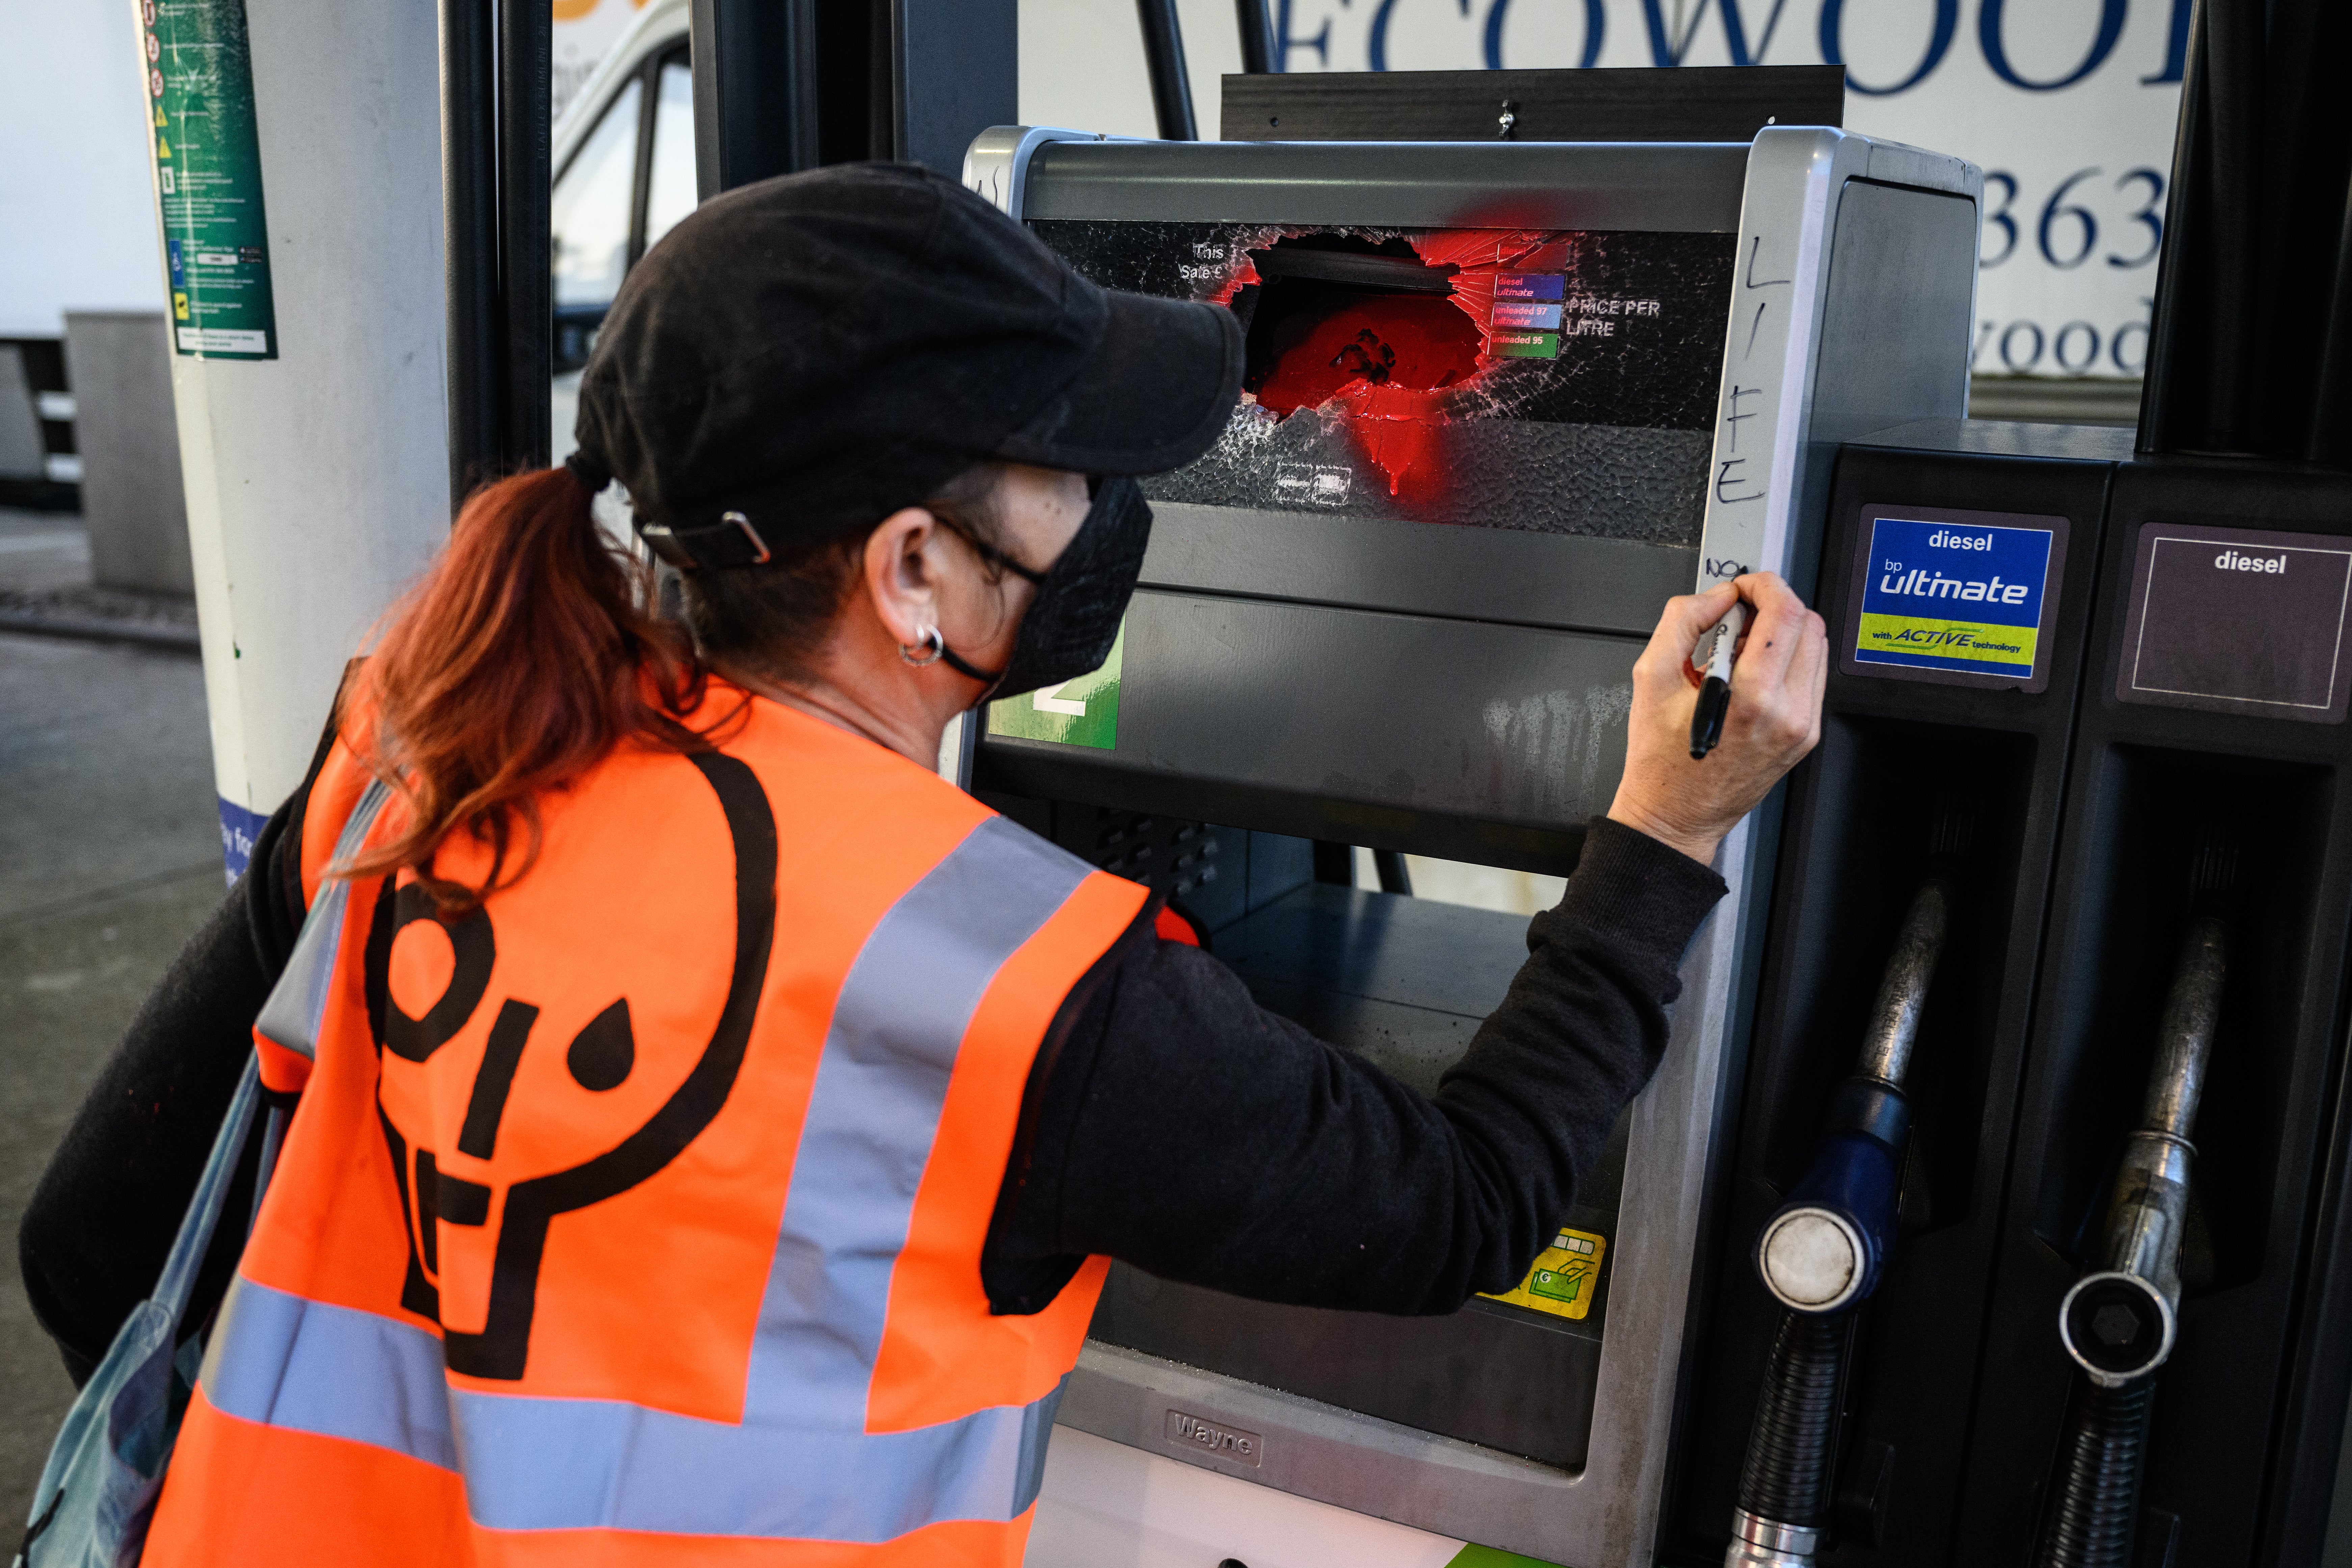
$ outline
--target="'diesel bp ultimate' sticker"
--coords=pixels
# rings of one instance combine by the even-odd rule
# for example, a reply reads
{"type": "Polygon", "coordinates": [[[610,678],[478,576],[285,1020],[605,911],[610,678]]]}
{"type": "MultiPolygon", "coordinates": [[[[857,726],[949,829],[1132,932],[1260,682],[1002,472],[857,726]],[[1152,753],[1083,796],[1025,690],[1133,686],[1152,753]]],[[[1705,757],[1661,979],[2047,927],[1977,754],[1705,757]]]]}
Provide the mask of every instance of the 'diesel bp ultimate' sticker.
{"type": "Polygon", "coordinates": [[[2042,642],[2057,601],[2066,529],[2063,518],[1899,507],[1865,507],[1863,515],[1843,666],[1850,673],[1951,683],[2042,689],[2048,684],[2049,662],[2042,642]]]}

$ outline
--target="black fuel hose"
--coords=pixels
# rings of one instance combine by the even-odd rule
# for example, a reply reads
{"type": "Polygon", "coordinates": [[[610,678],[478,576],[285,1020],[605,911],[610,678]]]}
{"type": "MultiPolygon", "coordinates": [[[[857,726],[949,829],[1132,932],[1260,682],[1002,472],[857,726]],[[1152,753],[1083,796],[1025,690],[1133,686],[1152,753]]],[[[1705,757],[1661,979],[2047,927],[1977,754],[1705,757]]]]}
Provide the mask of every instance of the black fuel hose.
{"type": "Polygon", "coordinates": [[[2035,1568],[2129,1568],[2134,1544],[2143,1460],[2147,1440],[2155,1379],[2150,1375],[2118,1387],[2102,1387],[2077,1374],[2033,1563],[2035,1568]]]}
{"type": "Polygon", "coordinates": [[[1752,1518],[1816,1530],[1826,1524],[1831,1448],[1835,1437],[1838,1398],[1849,1339],[1850,1314],[1816,1314],[1784,1311],[1759,1395],[1738,1491],[1739,1509],[1752,1518]]]}

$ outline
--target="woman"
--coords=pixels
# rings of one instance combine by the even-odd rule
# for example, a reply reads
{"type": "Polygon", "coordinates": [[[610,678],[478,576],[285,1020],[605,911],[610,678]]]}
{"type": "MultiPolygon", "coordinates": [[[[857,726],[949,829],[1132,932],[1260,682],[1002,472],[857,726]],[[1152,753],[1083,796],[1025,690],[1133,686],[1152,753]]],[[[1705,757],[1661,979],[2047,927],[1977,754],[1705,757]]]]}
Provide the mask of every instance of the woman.
{"type": "Polygon", "coordinates": [[[28,1289],[70,1359],[86,1366],[150,1279],[256,1021],[267,1087],[295,1111],[250,1243],[215,1260],[225,1295],[149,1546],[148,1563],[1017,1563],[1060,1384],[1075,1361],[1108,1258],[1264,1300],[1437,1313],[1519,1280],[1661,1050],[1678,955],[1723,887],[1706,864],[1720,837],[1815,741],[1825,658],[1822,625],[1774,578],[1742,580],[1756,611],[1725,742],[1704,764],[1686,757],[1690,650],[1734,590],[1673,601],[1635,670],[1627,773],[1559,909],[1536,920],[1528,965],[1433,1101],[1255,1006],[1230,972],[1160,930],[1145,889],[1089,868],[990,813],[933,772],[945,723],[977,702],[1076,677],[1106,658],[1139,571],[1150,519],[1130,477],[1189,462],[1223,430],[1240,377],[1239,331],[1222,310],[1098,290],[977,197],[917,169],[861,165],[756,184],[706,204],[632,274],[585,374],[573,463],[487,487],[350,685],[310,781],[269,825],[249,875],[149,1004],[37,1193],[22,1240],[28,1289]],[[594,531],[590,498],[618,476],[649,548],[680,568],[690,646],[594,531]]]}

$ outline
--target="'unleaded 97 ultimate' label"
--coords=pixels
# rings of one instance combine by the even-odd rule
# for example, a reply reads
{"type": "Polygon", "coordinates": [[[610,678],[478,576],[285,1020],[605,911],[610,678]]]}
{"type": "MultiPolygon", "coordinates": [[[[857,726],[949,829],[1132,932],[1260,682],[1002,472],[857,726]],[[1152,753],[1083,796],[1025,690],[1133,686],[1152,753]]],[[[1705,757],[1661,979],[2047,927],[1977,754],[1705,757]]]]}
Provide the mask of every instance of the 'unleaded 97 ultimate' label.
{"type": "Polygon", "coordinates": [[[1868,514],[1867,541],[1851,658],[1856,663],[2014,680],[2032,680],[2036,671],[2056,534],[2052,528],[1965,522],[1942,519],[1868,514]]]}

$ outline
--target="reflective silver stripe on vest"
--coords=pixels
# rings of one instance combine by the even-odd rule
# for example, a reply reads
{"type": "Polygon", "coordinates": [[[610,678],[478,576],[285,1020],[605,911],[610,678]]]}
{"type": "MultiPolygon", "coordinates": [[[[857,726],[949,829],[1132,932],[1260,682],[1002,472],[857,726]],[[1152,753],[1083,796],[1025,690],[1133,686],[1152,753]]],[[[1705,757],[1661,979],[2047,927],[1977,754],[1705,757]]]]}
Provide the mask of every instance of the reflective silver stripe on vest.
{"type": "Polygon", "coordinates": [[[985,990],[999,969],[1066,900],[1091,868],[1002,817],[990,817],[903,898],[876,926],[844,982],[811,1094],[762,1309],[746,1392],[746,1419],[789,1420],[806,1427],[856,1433],[866,1426],[867,1386],[881,1339],[893,1267],[904,1242],[962,1037],[985,990]]]}
{"type": "MultiPolygon", "coordinates": [[[[350,896],[350,880],[331,874],[324,879],[317,905],[308,912],[289,962],[260,1011],[254,1026],[262,1037],[305,1058],[313,1058],[341,940],[350,896]]],[[[359,798],[339,837],[330,867],[343,864],[358,853],[391,791],[381,779],[372,779],[359,798]]]]}
{"type": "Polygon", "coordinates": [[[1001,818],[989,818],[904,896],[877,923],[844,981],[815,1077],[747,1373],[742,1422],[714,1422],[616,1402],[448,1390],[436,1336],[383,1317],[307,1302],[241,1279],[225,1311],[204,1376],[208,1399],[230,1415],[383,1447],[464,1472],[471,1516],[487,1528],[608,1529],[878,1543],[940,1521],[1010,1521],[1034,1501],[1059,1389],[1027,1405],[991,1407],[957,1420],[895,1434],[866,1431],[866,1405],[890,1289],[962,1037],[991,981],[1084,881],[1091,868],[1001,818]],[[436,1388],[447,1418],[436,1426],[415,1413],[417,1391],[436,1388]]]}
{"type": "Polygon", "coordinates": [[[439,1338],[428,1331],[363,1310],[306,1300],[237,1277],[231,1283],[199,1376],[205,1396],[217,1409],[248,1421],[347,1439],[391,1449],[451,1470],[458,1466],[439,1338]]]}

